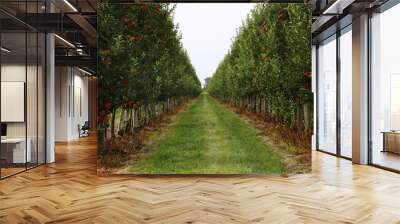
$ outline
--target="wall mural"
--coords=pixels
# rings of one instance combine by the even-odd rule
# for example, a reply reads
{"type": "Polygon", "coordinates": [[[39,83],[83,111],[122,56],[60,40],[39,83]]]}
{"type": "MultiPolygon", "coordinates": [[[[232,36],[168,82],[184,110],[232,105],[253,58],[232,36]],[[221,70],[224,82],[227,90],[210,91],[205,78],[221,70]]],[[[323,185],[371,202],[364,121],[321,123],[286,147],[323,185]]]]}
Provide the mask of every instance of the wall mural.
{"type": "MultiPolygon", "coordinates": [[[[191,61],[191,55],[181,39],[186,36],[174,22],[176,9],[182,4],[133,4],[127,5],[101,4],[98,11],[98,62],[98,172],[102,174],[268,174],[274,173],[285,174],[310,172],[311,158],[311,138],[313,122],[311,82],[311,13],[308,7],[302,4],[255,4],[237,31],[225,56],[202,86],[197,69],[191,61]]],[[[199,42],[205,49],[213,43],[199,42]]],[[[207,35],[219,35],[211,32],[207,35]]]]}

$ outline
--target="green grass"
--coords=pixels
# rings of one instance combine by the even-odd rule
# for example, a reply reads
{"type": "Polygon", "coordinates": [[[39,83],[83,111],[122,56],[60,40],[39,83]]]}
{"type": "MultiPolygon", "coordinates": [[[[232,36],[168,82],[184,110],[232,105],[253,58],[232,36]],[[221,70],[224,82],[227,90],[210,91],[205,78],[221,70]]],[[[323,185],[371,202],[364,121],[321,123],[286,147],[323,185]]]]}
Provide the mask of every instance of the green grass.
{"type": "Polygon", "coordinates": [[[279,173],[284,172],[284,167],[279,156],[273,153],[270,148],[257,134],[256,130],[231,111],[221,105],[206,93],[200,96],[189,106],[187,110],[180,115],[175,125],[170,129],[166,135],[150,148],[148,152],[141,157],[138,161],[134,161],[128,170],[132,173],[147,174],[220,174],[279,173]]]}

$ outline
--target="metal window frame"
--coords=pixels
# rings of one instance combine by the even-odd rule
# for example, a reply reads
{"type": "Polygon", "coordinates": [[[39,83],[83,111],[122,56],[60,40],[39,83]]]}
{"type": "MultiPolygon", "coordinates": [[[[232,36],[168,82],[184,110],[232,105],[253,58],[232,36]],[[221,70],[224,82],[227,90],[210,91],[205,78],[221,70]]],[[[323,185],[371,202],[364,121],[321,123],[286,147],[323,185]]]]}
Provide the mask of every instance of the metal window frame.
{"type": "MultiPolygon", "coordinates": [[[[337,156],[336,154],[325,150],[320,148],[319,139],[319,130],[320,132],[319,119],[319,109],[320,99],[319,101],[320,95],[320,86],[319,79],[320,73],[319,69],[320,61],[319,50],[321,43],[325,42],[336,41],[336,46],[337,44],[337,38],[336,33],[333,34],[328,36],[322,40],[318,42],[316,49],[316,121],[316,151],[322,152],[331,155],[337,156]],[[331,38],[333,40],[327,41],[331,38]],[[335,36],[334,38],[331,37],[335,36]]],[[[337,137],[336,139],[336,153],[337,151],[337,137]]],[[[336,104],[337,102],[337,91],[336,93],[336,104]]],[[[336,91],[337,89],[337,79],[336,81],[336,91]]],[[[336,47],[336,54],[337,52],[337,45],[336,47]]],[[[338,117],[337,116],[337,112],[336,113],[336,117],[338,117]]],[[[336,118],[336,123],[338,119],[336,118]]],[[[336,133],[337,131],[337,126],[336,128],[336,133]]],[[[337,55],[336,58],[337,60],[337,55]]],[[[337,64],[336,67],[337,69],[337,64]]]]}
{"type": "Polygon", "coordinates": [[[337,95],[338,99],[337,104],[337,127],[338,125],[337,134],[337,153],[341,159],[342,158],[349,160],[352,160],[352,158],[347,156],[344,156],[342,153],[341,142],[342,144],[341,134],[342,130],[341,107],[341,86],[342,78],[341,80],[342,75],[341,58],[341,37],[348,32],[352,32],[352,22],[344,27],[337,31],[337,42],[337,73],[337,95]]]}
{"type": "MultiPolygon", "coordinates": [[[[374,9],[366,10],[368,14],[368,26],[367,35],[368,47],[367,64],[368,68],[367,71],[368,93],[367,98],[368,106],[368,122],[367,126],[368,130],[368,153],[368,159],[367,164],[371,166],[375,167],[392,172],[400,173],[400,170],[399,170],[373,163],[373,153],[372,130],[372,72],[372,26],[371,21],[373,17],[373,13],[382,13],[386,11],[399,4],[400,0],[390,0],[382,5],[374,9]]],[[[316,104],[316,150],[324,153],[349,160],[353,159],[342,155],[341,156],[341,151],[340,146],[338,143],[338,138],[341,131],[339,114],[338,112],[338,104],[340,108],[340,92],[336,92],[337,102],[337,120],[336,118],[338,130],[337,131],[337,140],[336,144],[337,148],[336,153],[327,152],[319,148],[319,105],[319,61],[318,50],[320,43],[328,39],[332,36],[336,34],[337,48],[340,43],[340,36],[342,35],[337,35],[337,32],[328,36],[327,36],[320,40],[315,44],[316,46],[316,104]]],[[[336,85],[340,85],[340,74],[340,70],[336,71],[339,75],[339,79],[336,80],[336,85]]],[[[345,28],[353,23],[351,23],[340,29],[337,25],[337,30],[342,30],[347,29],[345,28]]],[[[337,55],[340,63],[340,58],[339,51],[336,51],[337,55]]],[[[336,67],[340,69],[340,65],[336,67]]],[[[340,91],[340,87],[336,89],[340,91]]],[[[337,23],[341,21],[339,20],[337,23]]],[[[340,138],[339,141],[340,144],[340,138]]]]}
{"type": "Polygon", "coordinates": [[[341,78],[341,61],[340,48],[341,36],[348,32],[352,30],[348,28],[353,24],[350,23],[343,27],[336,24],[336,32],[319,41],[316,46],[316,120],[317,118],[316,125],[316,151],[322,152],[331,155],[348,160],[352,161],[352,158],[342,155],[341,150],[341,121],[340,112],[341,94],[340,90],[341,78]],[[336,88],[336,152],[334,153],[325,150],[320,148],[319,145],[319,100],[319,73],[320,75],[319,66],[320,59],[319,54],[319,48],[321,43],[327,41],[334,36],[336,37],[331,40],[327,42],[334,41],[336,42],[336,84],[335,82],[336,88]]]}

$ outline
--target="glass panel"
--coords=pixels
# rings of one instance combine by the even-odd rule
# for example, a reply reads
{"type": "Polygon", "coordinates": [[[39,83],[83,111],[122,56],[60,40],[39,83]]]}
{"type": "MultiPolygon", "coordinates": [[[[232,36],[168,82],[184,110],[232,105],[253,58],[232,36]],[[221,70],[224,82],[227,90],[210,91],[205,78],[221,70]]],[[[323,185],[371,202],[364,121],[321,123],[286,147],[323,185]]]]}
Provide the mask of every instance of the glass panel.
{"type": "Polygon", "coordinates": [[[374,15],[371,20],[372,30],[372,56],[371,99],[371,119],[372,123],[371,127],[372,141],[372,163],[378,165],[393,169],[400,170],[400,105],[399,101],[400,97],[400,64],[398,58],[398,52],[400,52],[400,46],[398,41],[400,38],[400,34],[396,28],[400,19],[400,5],[397,5],[392,8],[380,14],[374,15]]]}
{"type": "Polygon", "coordinates": [[[318,149],[332,153],[336,153],[336,36],[333,36],[319,46],[318,51],[318,149]]]}
{"type": "Polygon", "coordinates": [[[28,42],[27,73],[27,92],[26,97],[27,109],[27,143],[28,154],[31,158],[29,159],[27,164],[28,168],[33,167],[37,165],[38,155],[38,143],[37,141],[38,123],[37,115],[38,117],[37,108],[38,100],[37,102],[38,94],[37,82],[38,78],[38,49],[37,50],[38,43],[38,36],[36,32],[27,33],[28,42]]]}
{"type": "MultiPolygon", "coordinates": [[[[28,30],[27,37],[28,38],[27,45],[28,50],[27,73],[27,122],[27,141],[28,147],[27,149],[31,151],[31,161],[27,164],[30,168],[38,165],[38,160],[39,156],[38,151],[38,96],[39,98],[38,89],[39,63],[39,35],[36,31],[32,30],[28,30]]],[[[29,2],[26,11],[29,13],[36,13],[40,12],[40,5],[37,0],[36,2],[29,2]]]]}
{"type": "Polygon", "coordinates": [[[341,155],[350,158],[352,157],[352,37],[351,26],[349,30],[345,30],[346,33],[342,34],[340,38],[340,70],[341,68],[340,77],[340,107],[341,135],[341,155]]]}
{"type": "MultiPolygon", "coordinates": [[[[45,76],[44,72],[45,58],[45,35],[29,29],[26,25],[10,18],[5,14],[0,12],[0,24],[1,56],[0,60],[1,70],[1,91],[2,95],[1,100],[2,143],[0,145],[0,177],[3,178],[10,175],[45,162],[45,76]]],[[[45,8],[44,0],[38,1],[15,1],[1,2],[0,6],[4,9],[18,15],[20,13],[36,13],[44,12],[45,8]]]]}
{"type": "Polygon", "coordinates": [[[1,33],[1,44],[4,50],[1,50],[1,108],[2,135],[1,146],[2,177],[8,176],[24,170],[26,165],[26,161],[30,162],[31,156],[31,152],[26,150],[26,133],[25,110],[25,102],[26,80],[27,69],[26,62],[26,40],[26,34],[21,32],[22,33],[1,33]]]}

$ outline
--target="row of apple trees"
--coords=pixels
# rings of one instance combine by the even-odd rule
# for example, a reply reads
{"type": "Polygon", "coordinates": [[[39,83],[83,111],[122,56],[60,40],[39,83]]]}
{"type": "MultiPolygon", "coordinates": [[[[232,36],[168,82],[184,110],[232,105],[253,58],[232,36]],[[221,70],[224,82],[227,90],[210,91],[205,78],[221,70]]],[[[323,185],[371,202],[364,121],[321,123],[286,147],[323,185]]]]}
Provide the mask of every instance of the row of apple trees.
{"type": "Polygon", "coordinates": [[[242,108],[251,110],[261,114],[289,128],[299,130],[310,130],[312,126],[312,105],[313,99],[311,89],[311,13],[306,4],[259,4],[254,8],[238,31],[229,51],[219,65],[208,86],[208,92],[212,95],[242,108]]]}
{"type": "Polygon", "coordinates": [[[101,4],[98,10],[98,44],[99,48],[98,55],[98,115],[99,137],[105,138],[113,138],[117,135],[123,135],[133,133],[136,128],[143,127],[159,115],[191,97],[197,96],[201,90],[201,85],[187,54],[182,45],[177,27],[173,23],[172,13],[175,8],[168,4],[120,4],[101,4]]]}

